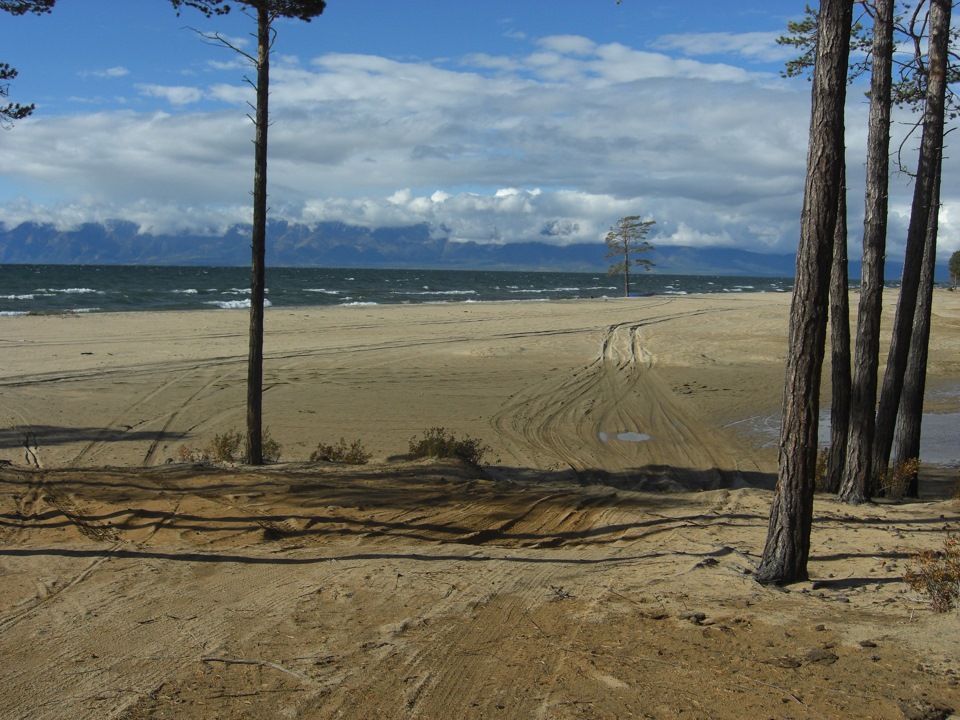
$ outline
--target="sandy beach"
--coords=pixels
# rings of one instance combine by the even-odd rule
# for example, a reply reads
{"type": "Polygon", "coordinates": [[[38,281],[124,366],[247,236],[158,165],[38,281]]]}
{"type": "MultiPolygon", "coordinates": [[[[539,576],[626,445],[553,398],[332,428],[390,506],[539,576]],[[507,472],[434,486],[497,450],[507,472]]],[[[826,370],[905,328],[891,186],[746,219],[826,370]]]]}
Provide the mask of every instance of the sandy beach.
{"type": "MultiPolygon", "coordinates": [[[[846,506],[818,496],[809,582],[782,589],[759,587],[750,576],[762,550],[773,483],[790,296],[771,293],[657,297],[589,301],[372,306],[267,311],[264,421],[283,448],[280,462],[261,468],[194,465],[180,458],[244,424],[247,315],[243,310],[0,317],[0,706],[9,718],[754,718],[946,717],[960,711],[960,640],[956,612],[939,615],[901,580],[914,552],[941,547],[946,531],[960,531],[956,469],[924,464],[922,501],[846,506]],[[410,439],[432,426],[481,439],[490,449],[485,468],[405,457],[410,439]],[[364,467],[307,462],[314,447],[360,439],[373,458],[364,467]]],[[[936,291],[925,412],[960,414],[960,293],[936,291]]],[[[884,322],[892,323],[896,293],[886,293],[884,322]]]]}

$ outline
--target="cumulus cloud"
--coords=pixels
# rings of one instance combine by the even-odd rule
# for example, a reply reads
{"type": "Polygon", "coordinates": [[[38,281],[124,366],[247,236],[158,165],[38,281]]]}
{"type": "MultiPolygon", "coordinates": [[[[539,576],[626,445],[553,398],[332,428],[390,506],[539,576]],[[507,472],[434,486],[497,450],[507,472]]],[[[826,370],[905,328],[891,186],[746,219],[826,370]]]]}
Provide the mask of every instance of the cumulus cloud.
{"type": "MultiPolygon", "coordinates": [[[[273,216],[301,222],[337,221],[372,227],[425,223],[457,240],[500,243],[534,240],[557,243],[599,242],[619,216],[636,213],[655,220],[654,241],[666,244],[735,246],[752,250],[790,252],[796,246],[803,189],[810,85],[699,58],[723,54],[760,56],[770,37],[712,35],[682,42],[678,36],[662,39],[660,53],[569,35],[541,38],[515,54],[465,56],[454,60],[404,61],[372,55],[333,53],[298,62],[293,57],[277,63],[271,76],[270,200],[273,216]]],[[[23,186],[37,189],[50,203],[15,201],[4,206],[4,219],[56,218],[58,223],[113,216],[131,219],[154,232],[190,229],[209,230],[249,219],[253,128],[247,116],[252,90],[237,74],[231,81],[192,86],[140,85],[140,93],[167,103],[160,112],[117,111],[31,119],[18,124],[16,140],[0,156],[0,186],[10,198],[23,186]]],[[[850,102],[849,137],[851,198],[860,194],[866,106],[855,91],[850,102]]],[[[944,252],[960,247],[960,228],[948,219],[942,225],[944,252]]],[[[891,206],[909,206],[909,187],[896,187],[891,206]]],[[[960,186],[945,167],[944,195],[960,186]]],[[[851,223],[863,206],[852,199],[851,223]]]]}
{"type": "Polygon", "coordinates": [[[163,98],[172,105],[179,107],[197,102],[203,98],[203,92],[199,88],[186,86],[167,86],[144,84],[138,84],[137,87],[141,94],[152,97],[163,98]]]}
{"type": "Polygon", "coordinates": [[[782,62],[796,55],[796,49],[779,45],[775,41],[784,33],[780,32],[753,32],[747,33],[714,32],[710,33],[670,34],[661,36],[651,44],[652,48],[665,51],[678,50],[690,57],[707,56],[735,56],[756,62],[782,62]]]}

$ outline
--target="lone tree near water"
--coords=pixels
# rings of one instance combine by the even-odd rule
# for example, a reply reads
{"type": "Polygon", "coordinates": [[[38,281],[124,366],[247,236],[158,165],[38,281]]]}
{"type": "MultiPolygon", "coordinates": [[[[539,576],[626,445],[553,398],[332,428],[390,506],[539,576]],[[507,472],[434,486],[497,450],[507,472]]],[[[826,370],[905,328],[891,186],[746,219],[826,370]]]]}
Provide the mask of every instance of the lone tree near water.
{"type": "MultiPolygon", "coordinates": [[[[269,62],[276,33],[274,22],[280,18],[294,18],[308,22],[322,13],[326,5],[323,0],[237,0],[256,20],[257,55],[247,53],[218,34],[204,35],[208,40],[239,53],[253,65],[256,71],[256,82],[245,78],[256,90],[255,113],[254,167],[251,291],[247,395],[247,437],[246,460],[251,465],[263,465],[262,417],[263,357],[267,191],[267,146],[269,119],[268,105],[269,93],[269,62]]],[[[193,7],[208,16],[223,15],[230,11],[230,5],[224,0],[169,0],[178,12],[185,6],[193,7]]]]}
{"type": "Polygon", "coordinates": [[[655,222],[654,220],[644,221],[635,215],[621,218],[615,226],[611,228],[605,239],[608,250],[607,258],[622,258],[617,262],[611,265],[608,271],[609,275],[623,274],[625,297],[630,295],[630,266],[642,267],[648,271],[656,264],[646,258],[630,256],[655,249],[644,239],[655,222]]]}
{"type": "Polygon", "coordinates": [[[952,254],[949,260],[948,268],[951,279],[951,290],[957,290],[958,279],[960,279],[960,249],[952,254]]]}

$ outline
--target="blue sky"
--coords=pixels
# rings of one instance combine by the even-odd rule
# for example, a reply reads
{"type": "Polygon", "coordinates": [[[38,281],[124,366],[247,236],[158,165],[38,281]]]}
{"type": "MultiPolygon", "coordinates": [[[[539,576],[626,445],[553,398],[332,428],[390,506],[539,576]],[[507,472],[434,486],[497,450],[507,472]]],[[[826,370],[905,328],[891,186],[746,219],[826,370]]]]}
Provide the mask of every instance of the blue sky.
{"type": "MultiPolygon", "coordinates": [[[[423,222],[456,239],[495,243],[537,239],[555,243],[598,242],[618,216],[638,213],[656,220],[655,243],[734,246],[760,251],[787,252],[796,249],[807,137],[809,83],[778,77],[787,52],[774,43],[789,19],[802,16],[803,0],[715,0],[687,3],[659,0],[489,0],[485,2],[330,0],[326,13],[311,23],[281,22],[271,71],[270,215],[300,222],[337,221],[373,227],[423,222]]],[[[30,220],[67,226],[119,217],[139,223],[144,232],[218,231],[236,222],[249,222],[253,130],[246,115],[252,94],[242,78],[253,71],[237,54],[205,43],[191,28],[220,34],[251,50],[253,22],[241,13],[209,20],[189,8],[178,18],[165,0],[61,0],[51,16],[0,18],[3,57],[22,73],[11,87],[11,100],[37,103],[35,116],[0,134],[0,221],[8,226],[30,220]]],[[[859,222],[866,106],[860,89],[852,89],[848,125],[852,223],[859,222]]],[[[941,254],[960,248],[960,230],[949,212],[956,202],[954,168],[946,167],[941,254]]],[[[906,178],[893,178],[891,253],[896,254],[909,212],[910,186],[906,178]]],[[[854,224],[850,253],[858,256],[859,238],[854,224]]]]}

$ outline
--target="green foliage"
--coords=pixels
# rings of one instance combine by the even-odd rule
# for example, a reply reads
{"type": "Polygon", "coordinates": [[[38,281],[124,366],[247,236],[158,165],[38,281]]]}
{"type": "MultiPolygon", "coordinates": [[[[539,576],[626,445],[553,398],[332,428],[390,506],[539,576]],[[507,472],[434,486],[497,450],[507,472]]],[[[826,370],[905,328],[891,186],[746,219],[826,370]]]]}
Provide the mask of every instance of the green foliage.
{"type": "Polygon", "coordinates": [[[954,607],[960,595],[960,535],[950,534],[945,538],[943,550],[939,552],[924,551],[912,557],[912,565],[904,577],[904,581],[913,589],[930,599],[934,612],[943,613],[954,607]]]}
{"type": "MultiPolygon", "coordinates": [[[[929,10],[924,3],[915,4],[899,3],[893,20],[894,42],[898,55],[891,93],[892,105],[922,113],[925,99],[928,56],[927,52],[929,29],[929,10]]],[[[777,39],[778,44],[796,48],[799,57],[787,61],[781,73],[783,77],[807,76],[811,80],[814,61],[818,19],[818,11],[806,5],[803,21],[788,21],[786,34],[777,39]]],[[[874,35],[873,20],[875,10],[864,4],[865,11],[860,17],[864,22],[854,22],[851,31],[851,47],[849,73],[850,81],[872,71],[874,35]]],[[[960,99],[950,87],[960,81],[960,68],[953,55],[947,70],[947,116],[952,119],[960,115],[960,99]]],[[[951,32],[952,44],[957,41],[960,31],[954,28],[951,32]]]]}
{"type": "MultiPolygon", "coordinates": [[[[31,13],[39,15],[51,12],[57,0],[0,0],[0,10],[15,16],[31,13]]],[[[11,126],[12,122],[23,119],[31,115],[35,109],[35,104],[23,105],[16,103],[9,103],[4,106],[0,106],[0,128],[7,129],[11,126]]],[[[0,63],[0,97],[7,97],[9,93],[9,82],[17,77],[18,71],[7,63],[0,63]]]]}
{"type": "Polygon", "coordinates": [[[610,230],[605,239],[608,250],[606,258],[621,258],[611,265],[608,271],[609,275],[622,274],[624,278],[624,294],[629,297],[630,289],[629,272],[631,267],[642,267],[648,271],[656,264],[645,258],[632,258],[631,255],[647,252],[654,249],[645,239],[655,221],[642,221],[638,215],[622,217],[610,230]]]}
{"type": "Polygon", "coordinates": [[[320,443],[310,456],[310,462],[322,461],[360,465],[367,464],[371,456],[364,447],[361,440],[357,439],[348,446],[345,440],[342,436],[337,445],[331,445],[320,443]]]}
{"type": "Polygon", "coordinates": [[[485,456],[491,449],[487,446],[482,444],[481,440],[467,436],[459,438],[442,427],[433,427],[424,431],[422,439],[415,437],[410,440],[409,447],[409,455],[414,459],[430,457],[439,458],[456,458],[476,466],[482,465],[485,456]]]}
{"type": "MultiPolygon", "coordinates": [[[[296,18],[308,22],[314,17],[322,14],[326,4],[325,0],[266,0],[266,8],[272,19],[278,17],[296,18]]],[[[192,7],[198,10],[208,17],[215,15],[224,15],[230,12],[231,8],[229,2],[234,1],[246,6],[256,9],[263,4],[264,0],[169,0],[179,16],[182,7],[192,7]]]]}
{"type": "MultiPolygon", "coordinates": [[[[811,80],[815,57],[816,39],[819,18],[817,10],[806,4],[803,20],[787,22],[787,34],[778,37],[776,42],[780,45],[795,47],[799,54],[797,58],[786,61],[780,76],[787,78],[806,75],[811,80]]],[[[855,22],[851,29],[851,58],[867,57],[872,46],[872,30],[868,32],[861,23],[855,22]]],[[[864,61],[857,62],[851,61],[850,68],[851,79],[861,76],[868,68],[864,61]]]]}
{"type": "Polygon", "coordinates": [[[57,1],[58,0],[0,0],[0,10],[7,12],[15,16],[28,13],[42,14],[51,12],[57,1]]]}
{"type": "Polygon", "coordinates": [[[958,281],[960,278],[960,250],[953,252],[948,263],[948,270],[951,277],[952,285],[952,289],[956,290],[958,281]]]}

